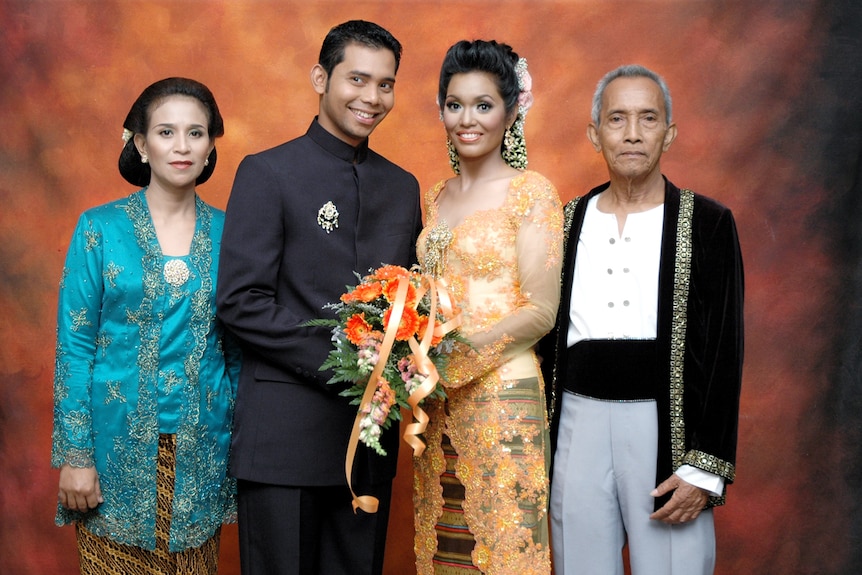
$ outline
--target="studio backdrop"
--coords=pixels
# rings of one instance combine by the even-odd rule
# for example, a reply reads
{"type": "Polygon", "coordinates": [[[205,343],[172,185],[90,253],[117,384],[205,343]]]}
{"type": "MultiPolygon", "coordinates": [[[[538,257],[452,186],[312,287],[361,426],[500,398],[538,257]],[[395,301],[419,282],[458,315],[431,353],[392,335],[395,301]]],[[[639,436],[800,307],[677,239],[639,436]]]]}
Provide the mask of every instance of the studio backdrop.
{"type": "MultiPolygon", "coordinates": [[[[716,511],[718,574],[852,574],[862,565],[860,447],[862,336],[862,205],[860,146],[862,130],[862,4],[853,0],[641,0],[404,0],[398,1],[178,0],[0,0],[0,431],[0,572],[11,574],[74,574],[77,562],[73,529],[54,527],[58,472],[50,468],[53,368],[57,291],[66,248],[80,211],[134,192],[117,171],[123,120],[133,100],[151,82],[169,76],[186,76],[205,82],[214,92],[226,122],[215,175],[197,190],[209,203],[224,208],[241,158],[304,133],[318,106],[308,77],[328,28],[348,19],[372,20],[391,30],[404,46],[393,112],[371,137],[372,147],[415,174],[424,190],[449,174],[444,133],[435,104],[437,73],[446,48],[460,39],[494,39],[508,43],[529,60],[535,103],[525,124],[530,167],[550,178],[566,201],[607,180],[605,165],[586,139],[592,92],[601,75],[620,64],[639,63],[662,73],[671,88],[679,136],[663,160],[664,173],[675,183],[720,200],[735,212],[746,270],[746,346],[736,483],[729,487],[728,504],[716,511]]],[[[410,449],[404,447],[396,480],[386,566],[388,575],[413,573],[410,449]]],[[[220,574],[239,574],[235,525],[223,531],[220,574]]]]}

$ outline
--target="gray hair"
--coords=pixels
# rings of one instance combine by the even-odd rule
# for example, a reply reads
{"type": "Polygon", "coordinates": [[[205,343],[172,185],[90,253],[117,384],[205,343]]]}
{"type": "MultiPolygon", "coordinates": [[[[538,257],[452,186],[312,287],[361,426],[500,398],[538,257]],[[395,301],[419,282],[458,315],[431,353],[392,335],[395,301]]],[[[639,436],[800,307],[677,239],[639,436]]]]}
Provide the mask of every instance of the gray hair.
{"type": "Polygon", "coordinates": [[[669,89],[663,78],[658,74],[640,65],[623,65],[609,72],[598,82],[596,90],[593,97],[591,115],[592,122],[598,127],[600,123],[601,109],[603,96],[608,85],[614,80],[620,78],[635,78],[642,77],[647,78],[655,82],[660,88],[663,96],[666,114],[666,122],[669,126],[672,121],[672,102],[669,89]]]}

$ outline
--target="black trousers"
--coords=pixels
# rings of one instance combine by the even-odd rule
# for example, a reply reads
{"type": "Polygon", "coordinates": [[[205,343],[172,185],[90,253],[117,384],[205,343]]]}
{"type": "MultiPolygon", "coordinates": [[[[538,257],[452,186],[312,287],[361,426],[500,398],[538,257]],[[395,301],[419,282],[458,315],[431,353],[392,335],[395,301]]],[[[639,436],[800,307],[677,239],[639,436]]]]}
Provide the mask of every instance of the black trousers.
{"type": "Polygon", "coordinates": [[[350,492],[346,486],[324,487],[295,487],[263,484],[241,480],[238,483],[239,538],[241,569],[242,575],[381,575],[391,498],[391,482],[363,489],[362,494],[373,495],[379,499],[378,511],[374,514],[367,514],[361,510],[353,511],[350,492]]]}

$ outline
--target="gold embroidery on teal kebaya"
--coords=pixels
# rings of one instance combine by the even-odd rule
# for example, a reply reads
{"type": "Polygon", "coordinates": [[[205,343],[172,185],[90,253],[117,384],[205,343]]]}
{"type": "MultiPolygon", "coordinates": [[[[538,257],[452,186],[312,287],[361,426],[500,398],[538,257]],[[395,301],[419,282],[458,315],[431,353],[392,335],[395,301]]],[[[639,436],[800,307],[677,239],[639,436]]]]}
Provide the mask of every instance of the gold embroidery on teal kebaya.
{"type": "Polygon", "coordinates": [[[183,383],[183,379],[173,370],[169,370],[167,371],[162,371],[158,374],[164,381],[165,393],[170,394],[179,386],[183,383]]]}
{"type": "Polygon", "coordinates": [[[70,371],[69,363],[66,359],[66,354],[62,345],[58,342],[55,348],[54,394],[57,402],[65,400],[68,396],[68,386],[67,382],[70,371]]]}
{"type": "MultiPolygon", "coordinates": [[[[89,435],[92,423],[90,413],[87,409],[68,411],[64,416],[64,423],[70,438],[72,445],[90,445],[90,440],[89,435]]],[[[92,465],[92,448],[82,450],[88,456],[81,461],[67,461],[73,466],[84,466],[78,464],[92,465]]]]}
{"type": "Polygon", "coordinates": [[[99,244],[101,237],[101,233],[90,230],[84,231],[85,241],[85,251],[89,252],[95,249],[99,244]]]}
{"type": "Polygon", "coordinates": [[[102,358],[106,357],[107,351],[108,346],[112,343],[112,339],[103,331],[100,331],[96,337],[95,342],[97,350],[97,353],[100,353],[102,358]]]}
{"type": "MultiPolygon", "coordinates": [[[[193,532],[196,527],[202,529],[190,520],[194,501],[202,498],[214,500],[224,495],[216,488],[220,486],[218,466],[214,464],[218,456],[212,442],[205,441],[199,424],[200,410],[199,392],[200,382],[200,360],[206,349],[206,339],[210,324],[215,314],[214,299],[211,295],[215,289],[213,282],[212,265],[213,246],[209,231],[213,212],[200,201],[198,207],[200,229],[195,234],[189,260],[201,279],[201,286],[191,297],[192,315],[188,332],[190,351],[185,360],[186,388],[188,412],[181,422],[177,435],[178,450],[183,446],[197,446],[197,452],[183,459],[189,468],[186,472],[200,478],[198,485],[209,487],[210,491],[204,494],[198,493],[191,482],[177,486],[175,497],[175,514],[190,525],[193,532]]],[[[206,535],[202,532],[194,535],[201,537],[206,535]]],[[[208,408],[211,396],[207,394],[208,408]]],[[[229,487],[226,481],[223,488],[229,487]]]]}
{"type": "Polygon", "coordinates": [[[92,325],[87,316],[89,310],[87,308],[83,308],[77,311],[71,310],[69,311],[72,321],[71,327],[72,331],[77,331],[83,327],[92,325]]]}
{"type": "Polygon", "coordinates": [[[124,269],[123,267],[119,266],[113,262],[109,262],[106,267],[102,274],[108,286],[112,288],[116,288],[116,278],[124,269]]]}
{"type": "Polygon", "coordinates": [[[144,317],[143,313],[140,309],[138,310],[127,309],[126,311],[127,321],[132,324],[142,325],[144,322],[144,317]]]}
{"type": "MultiPolygon", "coordinates": [[[[79,447],[79,441],[84,440],[84,445],[88,445],[86,429],[81,428],[87,424],[89,414],[76,411],[69,413],[55,408],[54,413],[54,426],[52,434],[53,445],[51,454],[52,466],[57,467],[67,464],[77,467],[93,466],[93,458],[92,449],[79,447]]],[[[70,366],[62,345],[58,343],[56,347],[54,387],[54,394],[58,403],[67,399],[69,394],[68,379],[70,375],[70,366]]]]}
{"type": "Polygon", "coordinates": [[[105,401],[106,405],[112,401],[118,401],[122,403],[126,403],[126,399],[122,392],[121,388],[122,382],[115,380],[110,380],[106,382],[107,391],[105,401]]]}
{"type": "Polygon", "coordinates": [[[108,459],[106,477],[117,478],[118,486],[103,485],[103,495],[114,511],[111,519],[100,515],[87,523],[89,529],[99,536],[126,530],[130,540],[146,541],[150,534],[145,532],[141,522],[123,521],[122,517],[133,517],[142,509],[155,509],[156,488],[148,467],[139,463],[154,459],[157,452],[158,430],[158,415],[156,390],[161,330],[161,324],[153,312],[153,300],[160,292],[156,278],[161,275],[161,269],[152,270],[157,259],[158,244],[149,214],[143,201],[143,195],[134,195],[122,206],[132,223],[137,242],[144,252],[142,263],[144,298],[137,309],[126,309],[127,320],[138,327],[140,338],[136,363],[139,369],[137,388],[138,400],[127,416],[128,438],[117,438],[114,442],[113,456],[108,459]],[[122,496],[123,492],[134,492],[144,503],[122,496]]]}

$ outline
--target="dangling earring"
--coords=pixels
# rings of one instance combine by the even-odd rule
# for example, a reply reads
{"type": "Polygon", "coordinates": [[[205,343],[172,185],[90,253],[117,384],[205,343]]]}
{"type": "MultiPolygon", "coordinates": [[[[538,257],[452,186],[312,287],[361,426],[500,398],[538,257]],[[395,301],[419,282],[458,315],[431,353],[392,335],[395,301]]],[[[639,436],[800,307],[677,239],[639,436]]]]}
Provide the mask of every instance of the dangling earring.
{"type": "Polygon", "coordinates": [[[457,151],[454,145],[451,140],[447,137],[446,141],[449,160],[450,165],[456,175],[460,174],[460,159],[457,151]]]}
{"type": "Polygon", "coordinates": [[[516,143],[515,137],[513,133],[514,124],[506,129],[504,136],[503,143],[503,149],[502,154],[505,159],[509,155],[511,150],[515,147],[516,143]]]}
{"type": "Polygon", "coordinates": [[[511,127],[507,129],[504,135],[503,143],[501,154],[504,160],[509,166],[522,171],[526,169],[528,164],[527,159],[527,153],[523,130],[523,120],[520,114],[511,127]]]}

